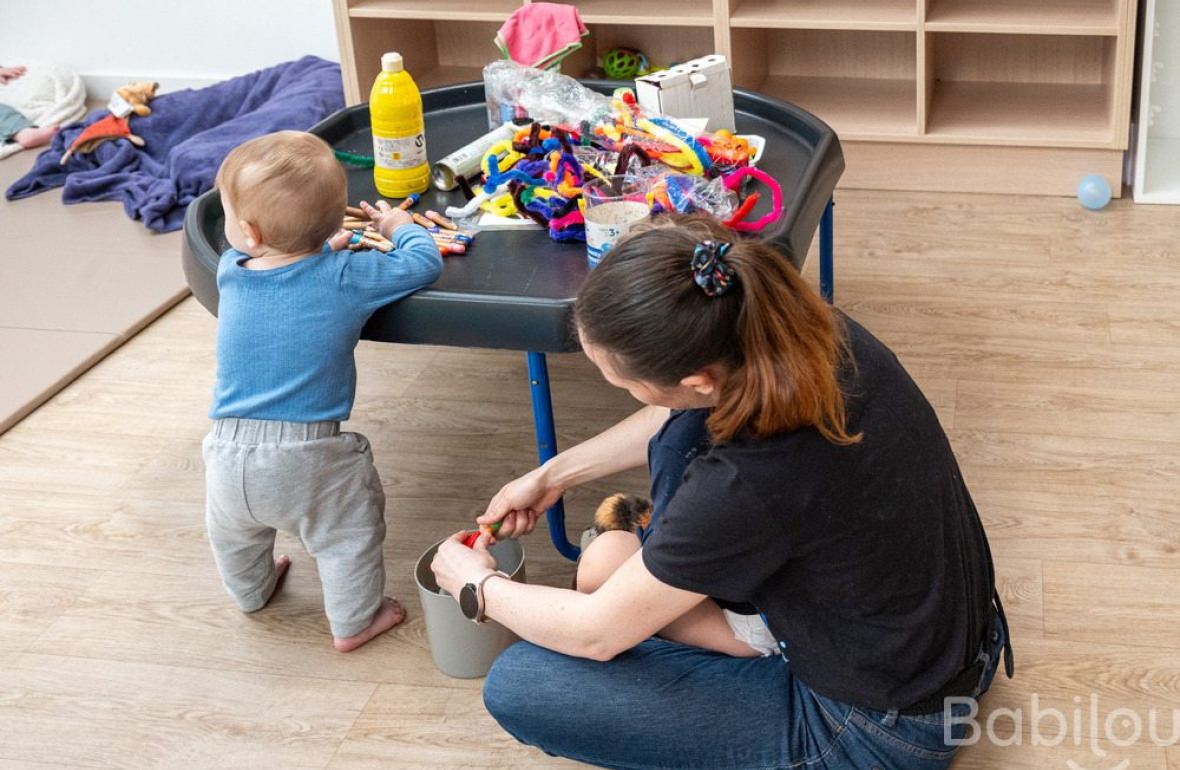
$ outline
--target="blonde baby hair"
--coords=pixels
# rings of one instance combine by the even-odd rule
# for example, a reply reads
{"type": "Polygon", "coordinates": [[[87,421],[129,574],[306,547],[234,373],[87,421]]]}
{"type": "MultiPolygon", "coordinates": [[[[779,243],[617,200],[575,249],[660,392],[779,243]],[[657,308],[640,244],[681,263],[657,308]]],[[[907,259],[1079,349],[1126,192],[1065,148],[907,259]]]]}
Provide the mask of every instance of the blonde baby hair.
{"type": "Polygon", "coordinates": [[[346,178],[329,145],[322,139],[306,132],[286,130],[258,137],[241,144],[227,155],[216,176],[216,183],[222,194],[230,203],[238,219],[251,223],[258,228],[265,243],[278,250],[289,253],[318,251],[325,240],[340,228],[347,199],[346,178]]]}

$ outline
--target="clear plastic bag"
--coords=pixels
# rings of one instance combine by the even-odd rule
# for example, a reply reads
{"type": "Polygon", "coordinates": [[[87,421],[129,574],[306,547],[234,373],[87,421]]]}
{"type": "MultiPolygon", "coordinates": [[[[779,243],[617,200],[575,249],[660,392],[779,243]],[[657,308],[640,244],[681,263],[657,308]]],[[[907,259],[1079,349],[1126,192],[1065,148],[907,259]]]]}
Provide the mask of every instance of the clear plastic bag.
{"type": "Polygon", "coordinates": [[[738,208],[738,195],[727,187],[721,178],[710,180],[698,176],[676,173],[661,165],[655,164],[651,166],[630,169],[626,178],[644,188],[648,200],[654,212],[707,213],[722,221],[728,220],[738,208]]]}
{"type": "Polygon", "coordinates": [[[610,99],[587,88],[572,78],[555,71],[538,69],[524,66],[510,60],[497,60],[484,67],[483,74],[488,115],[489,128],[493,129],[513,119],[528,117],[542,123],[576,125],[585,120],[595,122],[599,116],[610,112],[610,99]]]}

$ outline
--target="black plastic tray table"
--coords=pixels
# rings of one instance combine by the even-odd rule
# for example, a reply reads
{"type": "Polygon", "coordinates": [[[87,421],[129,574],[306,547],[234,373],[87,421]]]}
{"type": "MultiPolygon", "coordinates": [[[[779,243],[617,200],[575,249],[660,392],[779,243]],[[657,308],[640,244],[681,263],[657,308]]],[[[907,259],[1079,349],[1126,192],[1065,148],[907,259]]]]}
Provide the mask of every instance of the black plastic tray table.
{"type": "MultiPolygon", "coordinates": [[[[447,258],[441,278],[431,286],[374,313],[362,332],[363,338],[376,341],[523,350],[527,355],[539,459],[542,463],[557,453],[545,353],[579,350],[571,321],[573,301],[588,271],[585,244],[556,244],[540,228],[484,230],[466,255],[447,258]]],[[[845,166],[837,135],[819,119],[795,106],[739,89],[734,92],[737,132],[766,136],[767,148],[758,166],[776,178],[783,188],[786,213],[761,235],[788,249],[796,266],[801,268],[818,225],[820,232],[820,289],[830,301],[833,289],[833,190],[845,166]]],[[[191,291],[210,312],[217,313],[216,271],[219,255],[229,247],[223,234],[224,214],[216,188],[193,200],[185,215],[182,264],[191,291]]],[[[482,135],[488,129],[483,84],[478,82],[423,91],[428,150],[435,159],[482,135]]],[[[368,108],[363,104],[341,110],[310,129],[336,148],[369,156],[372,150],[368,108]]],[[[346,166],[350,202],[378,199],[371,170],[346,166]]],[[[568,558],[576,558],[580,550],[566,539],[563,505],[560,501],[549,512],[550,535],[555,547],[568,558]]],[[[465,202],[458,190],[446,193],[430,189],[416,208],[439,210],[465,202]]],[[[605,94],[624,84],[605,81],[586,81],[586,85],[605,94]]],[[[751,217],[768,210],[768,194],[751,217]]]]}

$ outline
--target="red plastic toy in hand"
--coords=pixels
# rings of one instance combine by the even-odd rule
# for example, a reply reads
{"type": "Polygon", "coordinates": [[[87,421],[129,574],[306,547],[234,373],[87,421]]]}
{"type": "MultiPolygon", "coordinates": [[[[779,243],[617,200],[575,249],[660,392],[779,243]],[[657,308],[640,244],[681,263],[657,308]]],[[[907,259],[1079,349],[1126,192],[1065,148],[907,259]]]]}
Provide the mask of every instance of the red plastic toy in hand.
{"type": "Polygon", "coordinates": [[[473,548],[481,535],[485,532],[494,535],[500,528],[502,522],[496,522],[491,525],[481,525],[479,529],[468,533],[461,542],[468,548],[473,548]]]}

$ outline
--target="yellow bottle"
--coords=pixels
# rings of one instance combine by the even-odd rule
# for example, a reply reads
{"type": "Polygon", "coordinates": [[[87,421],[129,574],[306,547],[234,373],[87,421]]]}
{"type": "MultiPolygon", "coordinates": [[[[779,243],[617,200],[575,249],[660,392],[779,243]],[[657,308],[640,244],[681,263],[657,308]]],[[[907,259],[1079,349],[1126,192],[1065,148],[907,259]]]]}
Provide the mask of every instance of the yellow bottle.
{"type": "Polygon", "coordinates": [[[374,179],[378,192],[385,198],[405,198],[411,194],[424,192],[429,184],[430,172],[426,150],[422,102],[419,90],[409,73],[404,70],[403,60],[401,54],[392,52],[382,55],[382,71],[375,80],[370,95],[371,128],[374,145],[374,179]]]}

